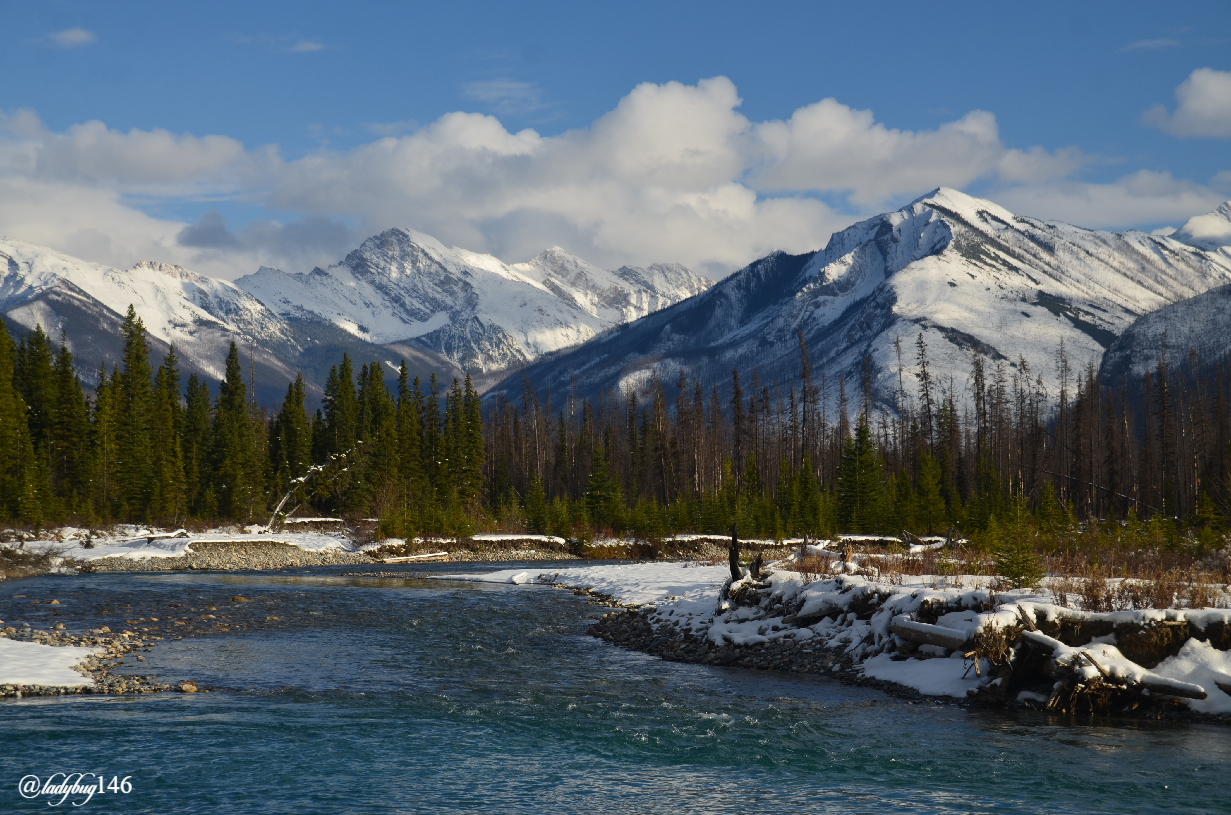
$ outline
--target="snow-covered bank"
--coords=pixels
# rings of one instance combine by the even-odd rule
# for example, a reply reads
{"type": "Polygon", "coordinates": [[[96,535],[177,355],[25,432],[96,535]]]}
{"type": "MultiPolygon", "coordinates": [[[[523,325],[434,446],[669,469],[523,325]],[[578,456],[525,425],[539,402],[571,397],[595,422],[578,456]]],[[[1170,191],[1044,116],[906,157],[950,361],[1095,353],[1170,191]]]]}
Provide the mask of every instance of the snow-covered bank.
{"type": "MultiPolygon", "coordinates": [[[[1231,717],[1231,609],[1147,609],[1097,613],[1063,607],[1047,590],[998,590],[994,577],[895,576],[893,584],[856,574],[807,575],[790,570],[789,560],[758,580],[749,576],[730,584],[727,567],[658,563],[577,567],[550,571],[512,570],[449,577],[493,582],[554,584],[593,591],[638,609],[638,622],[612,617],[598,635],[677,660],[825,671],[834,675],[889,682],[927,695],[1078,711],[1083,704],[1110,711],[1183,706],[1195,713],[1231,717]]],[[[1230,599],[1220,589],[1219,602],[1230,599]]]]}
{"type": "Polygon", "coordinates": [[[33,642],[22,642],[0,636],[0,685],[34,685],[60,687],[76,687],[94,685],[93,678],[73,668],[88,659],[97,649],[74,646],[54,646],[33,642]]]}
{"type": "Polygon", "coordinates": [[[126,558],[133,559],[182,557],[193,552],[194,545],[209,544],[279,543],[311,552],[351,551],[350,543],[344,535],[313,532],[286,532],[270,533],[263,530],[241,531],[211,531],[195,533],[179,530],[169,532],[131,527],[120,527],[111,535],[92,534],[85,530],[60,529],[55,537],[25,541],[23,547],[30,551],[54,551],[61,557],[82,561],[90,561],[108,558],[126,558]]]}
{"type": "Polygon", "coordinates": [[[641,605],[665,602],[682,602],[684,597],[712,608],[714,598],[728,576],[727,567],[697,565],[685,562],[651,562],[633,564],[581,566],[543,572],[523,569],[512,569],[473,574],[448,575],[449,579],[502,583],[539,583],[558,584],[581,589],[587,589],[627,605],[641,605]]]}

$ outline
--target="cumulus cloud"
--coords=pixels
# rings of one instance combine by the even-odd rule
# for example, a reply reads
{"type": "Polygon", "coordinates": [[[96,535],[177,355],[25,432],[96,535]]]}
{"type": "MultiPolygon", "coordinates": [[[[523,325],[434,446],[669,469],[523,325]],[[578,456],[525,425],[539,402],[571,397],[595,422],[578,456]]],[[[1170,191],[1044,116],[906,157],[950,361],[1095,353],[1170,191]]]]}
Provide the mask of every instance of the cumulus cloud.
{"type": "Polygon", "coordinates": [[[1222,199],[1216,191],[1195,182],[1173,177],[1170,173],[1140,170],[1109,183],[1082,183],[1062,180],[1053,183],[1015,187],[999,192],[996,197],[998,202],[1019,214],[1056,220],[1091,228],[1118,228],[1127,225],[1157,223],[1161,221],[1183,222],[1195,214],[1207,212],[1217,206],[1222,199]]]}
{"type": "Polygon", "coordinates": [[[107,187],[130,193],[183,194],[213,190],[232,190],[241,185],[246,175],[258,175],[277,155],[271,148],[248,152],[236,139],[215,135],[204,136],[178,135],[162,130],[119,132],[96,120],[74,125],[62,134],[49,131],[33,111],[21,110],[11,115],[0,114],[0,171],[32,178],[107,187]]]}
{"type": "Polygon", "coordinates": [[[1193,71],[1187,79],[1177,87],[1175,93],[1178,103],[1174,112],[1170,112],[1161,104],[1146,111],[1142,118],[1144,123],[1179,137],[1231,137],[1231,72],[1201,68],[1193,71]]]}
{"type": "Polygon", "coordinates": [[[96,41],[96,35],[92,32],[83,28],[76,27],[54,32],[49,35],[52,42],[60,48],[74,48],[90,44],[96,41]]]}
{"type": "MultiPolygon", "coordinates": [[[[752,122],[740,112],[741,99],[732,81],[720,76],[693,84],[640,84],[589,126],[546,137],[530,128],[512,132],[494,115],[452,112],[421,128],[405,123],[369,127],[384,136],[348,150],[323,149],[287,162],[274,146],[248,148],[231,138],[133,130],[124,133],[91,121],[53,133],[29,110],[0,117],[0,231],[121,266],[143,257],[173,262],[230,279],[266,264],[295,272],[337,260],[362,239],[389,227],[410,227],[446,242],[517,262],[556,244],[602,266],[676,261],[719,277],[775,249],[798,253],[817,248],[856,218],[897,206],[937,186],[979,186],[1004,205],[1028,215],[1098,227],[1179,222],[1218,203],[1212,188],[1159,173],[1135,173],[1105,184],[1079,183],[1072,175],[1091,160],[1076,149],[1019,148],[1004,144],[993,113],[974,110],[933,129],[905,130],[877,121],[873,113],[826,99],[799,109],[784,120],[752,122]],[[212,208],[190,223],[153,219],[128,202],[138,201],[205,201],[231,198],[286,214],[289,220],[258,220],[233,228],[212,208]]],[[[505,89],[487,87],[488,104],[499,104],[505,89]]]]}
{"type": "Polygon", "coordinates": [[[259,265],[286,266],[293,269],[307,268],[336,261],[366,235],[356,235],[350,226],[340,220],[314,217],[283,223],[267,220],[252,220],[235,232],[229,228],[223,215],[215,210],[208,210],[194,223],[184,226],[176,236],[177,246],[198,250],[193,256],[196,261],[223,263],[230,257],[240,255],[259,265]]]}

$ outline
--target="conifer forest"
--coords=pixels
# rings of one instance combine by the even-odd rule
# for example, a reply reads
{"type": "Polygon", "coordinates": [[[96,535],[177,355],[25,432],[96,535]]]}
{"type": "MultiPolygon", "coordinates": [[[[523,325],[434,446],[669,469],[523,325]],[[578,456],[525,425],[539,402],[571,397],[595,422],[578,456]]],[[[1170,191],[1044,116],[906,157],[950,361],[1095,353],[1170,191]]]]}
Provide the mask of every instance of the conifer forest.
{"type": "Polygon", "coordinates": [[[482,399],[470,382],[409,379],[407,368],[341,358],[330,372],[319,409],[310,410],[303,377],[288,387],[283,404],[270,408],[253,403],[244,358],[233,343],[217,391],[195,373],[183,380],[173,348],[163,360],[150,360],[142,323],[131,307],[124,325],[124,356],[87,393],[66,347],[38,329],[14,340],[0,325],[0,520],[33,529],[50,525],[266,523],[276,511],[378,519],[378,537],[463,536],[483,531],[544,533],[583,540],[612,535],[651,541],[682,532],[770,539],[872,533],[958,536],[993,541],[1013,537],[1055,555],[1080,559],[1107,545],[1200,555],[1222,547],[1229,506],[1231,380],[1222,368],[1192,364],[1177,372],[1160,363],[1140,381],[1112,390],[1101,384],[1094,363],[1074,370],[1061,346],[1056,353],[1058,392],[1049,392],[1025,363],[972,355],[967,383],[934,382],[921,336],[912,345],[916,387],[901,386],[891,410],[873,403],[870,370],[853,382],[814,375],[801,338],[799,379],[787,384],[761,381],[756,371],[734,371],[723,388],[690,381],[652,382],[646,400],[611,393],[593,402],[524,387],[519,399],[482,399]]]}

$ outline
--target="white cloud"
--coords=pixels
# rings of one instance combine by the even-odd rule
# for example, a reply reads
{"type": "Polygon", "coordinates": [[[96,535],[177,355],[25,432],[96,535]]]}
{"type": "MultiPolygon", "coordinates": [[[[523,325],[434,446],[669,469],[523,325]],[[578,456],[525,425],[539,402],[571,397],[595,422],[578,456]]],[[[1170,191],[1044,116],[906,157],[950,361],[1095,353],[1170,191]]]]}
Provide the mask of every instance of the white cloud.
{"type": "Polygon", "coordinates": [[[119,132],[96,120],[74,125],[62,134],[49,131],[32,111],[21,110],[10,116],[0,114],[0,171],[26,177],[112,188],[120,192],[171,195],[233,190],[240,186],[244,175],[258,174],[276,158],[276,152],[268,149],[247,152],[239,141],[225,136],[176,135],[164,130],[119,132]]]}
{"type": "Polygon", "coordinates": [[[324,44],[319,42],[307,40],[300,40],[286,50],[292,53],[306,53],[319,51],[324,48],[324,44]]]}
{"type": "Polygon", "coordinates": [[[29,110],[0,117],[0,232],[122,266],[144,257],[173,262],[230,279],[264,264],[296,271],[336,260],[360,239],[396,225],[426,231],[444,242],[518,261],[556,244],[603,266],[677,261],[719,277],[775,249],[800,252],[822,247],[833,231],[941,185],[964,187],[976,183],[994,199],[1024,214],[1096,227],[1181,222],[1219,202],[1212,188],[1159,173],[1138,172],[1107,184],[1078,183],[1070,177],[1089,160],[1079,151],[1005,146],[992,113],[976,110],[931,130],[896,129],[876,121],[873,114],[827,99],[800,109],[783,121],[753,122],[741,114],[738,91],[722,76],[692,84],[640,84],[588,127],[546,137],[532,129],[510,132],[496,116],[454,111],[421,128],[405,123],[369,126],[385,136],[345,151],[324,149],[292,161],[282,160],[275,146],[247,148],[230,137],[115,130],[91,121],[53,133],[29,110]],[[219,212],[207,212],[192,224],[149,217],[132,204],[136,195],[156,203],[234,199],[292,214],[289,224],[263,219],[231,229],[219,212]],[[843,213],[825,202],[849,201],[843,213]]]}
{"type": "Polygon", "coordinates": [[[1025,185],[1000,191],[996,196],[997,201],[1018,214],[1065,222],[1090,228],[1121,228],[1127,225],[1154,224],[1167,221],[1182,222],[1195,214],[1207,212],[1217,206],[1222,199],[1217,192],[1195,182],[1175,178],[1169,173],[1140,170],[1109,183],[1084,183],[1064,181],[1035,185],[1025,185]]]}
{"type": "Polygon", "coordinates": [[[1169,38],[1160,38],[1158,39],[1150,39],[1138,41],[1130,44],[1121,49],[1124,52],[1128,52],[1140,50],[1155,51],[1168,49],[1169,48],[1178,47],[1182,44],[1177,40],[1169,38]]]}
{"type": "Polygon", "coordinates": [[[79,27],[75,27],[55,32],[49,35],[52,42],[60,48],[74,48],[90,44],[96,41],[97,37],[93,32],[79,27]]]}
{"type": "Polygon", "coordinates": [[[1175,93],[1179,104],[1173,114],[1160,104],[1144,112],[1142,119],[1145,124],[1156,127],[1174,136],[1187,137],[1231,137],[1231,72],[1202,68],[1193,71],[1187,79],[1177,87],[1175,93]]]}

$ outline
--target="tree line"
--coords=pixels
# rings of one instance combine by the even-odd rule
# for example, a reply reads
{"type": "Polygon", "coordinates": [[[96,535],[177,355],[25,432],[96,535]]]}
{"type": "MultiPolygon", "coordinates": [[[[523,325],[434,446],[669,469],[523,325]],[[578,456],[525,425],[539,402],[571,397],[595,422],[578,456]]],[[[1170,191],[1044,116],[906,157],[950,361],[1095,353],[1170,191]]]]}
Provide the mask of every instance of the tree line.
{"type": "Polygon", "coordinates": [[[972,534],[1028,511],[1041,525],[1127,518],[1214,535],[1227,517],[1231,455],[1227,410],[1231,381],[1221,365],[1203,367],[1194,355],[1182,371],[1170,371],[1162,360],[1138,382],[1105,387],[1092,363],[1074,371],[1062,343],[1056,352],[1054,394],[1025,360],[989,359],[974,351],[965,383],[936,381],[922,333],[914,341],[913,389],[901,367],[892,410],[875,404],[869,360],[855,382],[815,375],[801,334],[798,378],[787,383],[761,381],[757,372],[734,372],[725,393],[681,373],[672,388],[652,380],[646,397],[608,392],[594,401],[536,391],[525,379],[519,399],[498,397],[485,408],[470,382],[410,379],[406,366],[372,361],[355,370],[347,355],[329,371],[320,408],[309,413],[306,384],[299,376],[276,411],[253,403],[238,348],[232,343],[216,393],[195,373],[183,383],[174,348],[154,368],[140,320],[130,306],[123,328],[123,356],[88,394],[75,371],[71,352],[37,328],[16,341],[0,326],[0,518],[30,526],[72,522],[90,526],[116,521],[168,524],[265,521],[286,495],[313,512],[376,518],[383,536],[464,535],[476,531],[524,531],[576,537],[612,534],[651,538],[682,532],[779,538],[854,533],[972,534]]]}

